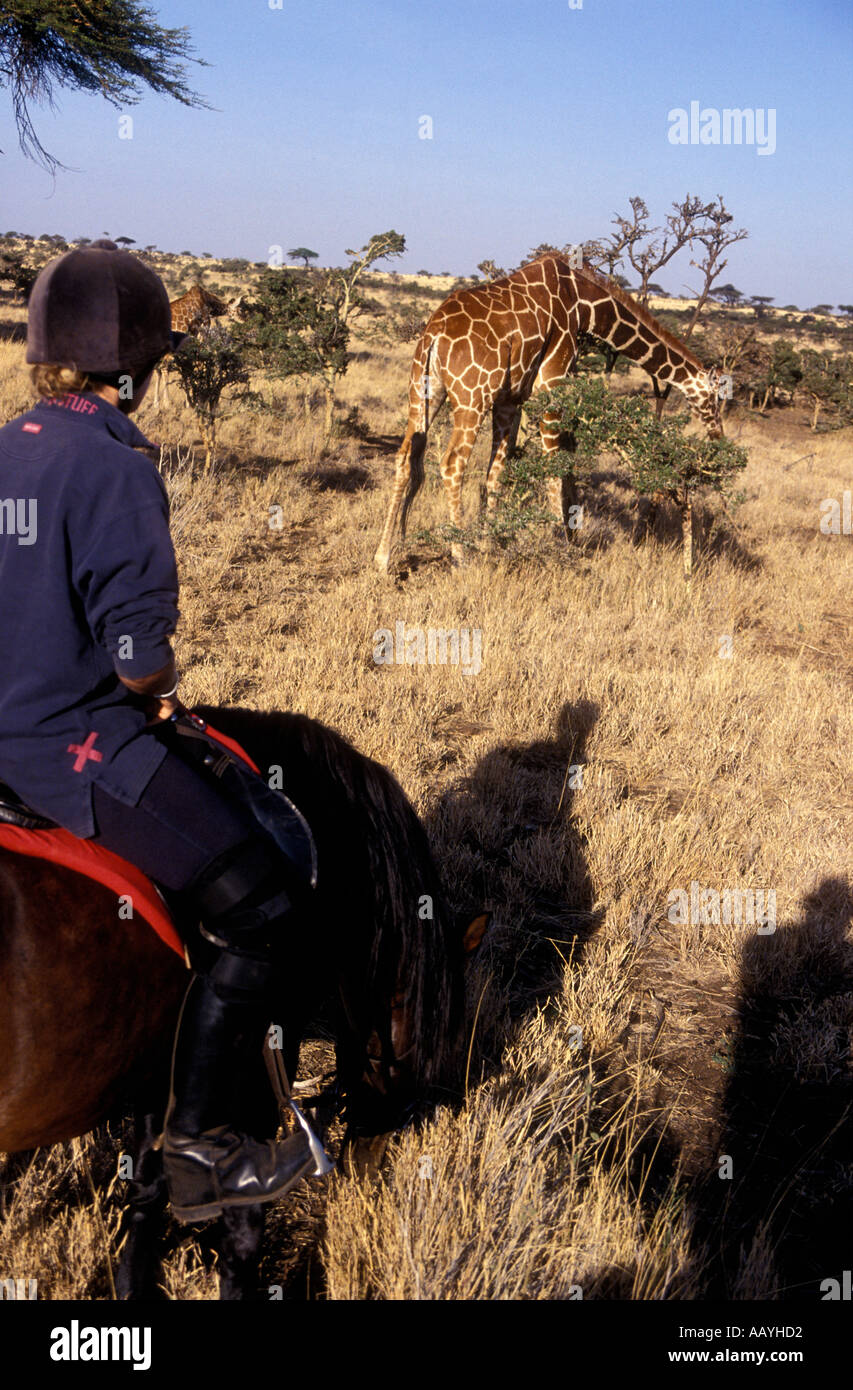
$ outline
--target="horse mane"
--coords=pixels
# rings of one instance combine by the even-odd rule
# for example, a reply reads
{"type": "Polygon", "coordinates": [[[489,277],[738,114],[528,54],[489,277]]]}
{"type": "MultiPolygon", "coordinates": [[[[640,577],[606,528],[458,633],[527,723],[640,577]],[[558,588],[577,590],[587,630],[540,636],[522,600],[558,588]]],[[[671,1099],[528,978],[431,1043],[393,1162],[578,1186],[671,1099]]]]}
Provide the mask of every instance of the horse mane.
{"type": "Polygon", "coordinates": [[[318,847],[318,892],[338,894],[337,916],[345,919],[341,935],[344,942],[361,928],[370,944],[366,989],[372,1019],[388,1014],[390,998],[402,988],[412,1026],[415,1050],[409,1060],[415,1080],[423,1087],[451,1081],[462,1020],[462,941],[448,908],[424,827],[399,783],[388,769],[361,753],[338,732],[302,714],[198,707],[199,714],[243,744],[260,767],[282,766],[284,788],[311,825],[318,847]],[[418,900],[426,894],[432,899],[432,919],[418,918],[418,900]],[[364,903],[358,922],[361,884],[364,903]]]}

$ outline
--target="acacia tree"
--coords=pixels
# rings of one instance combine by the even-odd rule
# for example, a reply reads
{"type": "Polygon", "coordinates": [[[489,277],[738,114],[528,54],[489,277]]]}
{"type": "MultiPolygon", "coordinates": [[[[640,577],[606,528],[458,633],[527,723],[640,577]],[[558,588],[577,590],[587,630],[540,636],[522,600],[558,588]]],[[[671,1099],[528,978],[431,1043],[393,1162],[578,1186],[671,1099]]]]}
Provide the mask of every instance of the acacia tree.
{"type": "Polygon", "coordinates": [[[728,284],[718,287],[713,296],[722,300],[728,307],[735,307],[743,298],[743,294],[732,283],[726,283],[728,284]]]}
{"type": "MultiPolygon", "coordinates": [[[[680,203],[674,202],[663,227],[650,225],[647,205],[639,195],[630,198],[630,215],[615,214],[612,220],[616,230],[606,239],[584,243],[585,254],[593,264],[606,269],[612,279],[621,282],[616,269],[626,261],[640,278],[635,292],[640,302],[646,305],[656,276],[684,247],[692,250],[697,241],[705,250],[701,259],[690,262],[703,272],[704,282],[690,321],[681,336],[688,338],[696,325],[702,310],[727,262],[721,255],[726,247],[748,236],[745,229],[732,230],[729,225],[733,219],[726,209],[721,195],[715,202],[703,203],[700,198],[688,194],[680,203]]],[[[652,382],[658,419],[671,389],[668,385],[662,389],[654,377],[652,382]]]]}
{"type": "Polygon", "coordinates": [[[817,430],[821,411],[826,411],[830,418],[829,428],[849,424],[853,418],[853,360],[849,355],[838,356],[805,348],[799,357],[802,370],[800,385],[812,408],[811,427],[813,432],[817,430]]]}
{"type": "Polygon", "coordinates": [[[597,268],[606,271],[611,278],[617,279],[616,270],[617,266],[621,264],[624,258],[625,240],[617,234],[611,234],[610,240],[593,239],[583,243],[583,249],[584,259],[597,268]]]}
{"type": "Polygon", "coordinates": [[[543,242],[532,248],[527,254],[522,263],[523,265],[533,261],[545,255],[562,255],[560,249],[554,244],[543,242]]]}
{"type": "MultiPolygon", "coordinates": [[[[690,319],[680,336],[685,340],[689,339],[698,322],[704,306],[712,292],[714,283],[721,275],[727,264],[727,259],[722,259],[722,253],[729,246],[748,237],[748,232],[743,228],[735,230],[728,227],[733,221],[733,215],[726,210],[722,196],[718,194],[717,205],[710,203],[701,209],[702,222],[696,224],[688,244],[698,241],[705,253],[700,260],[691,259],[690,263],[702,272],[704,279],[690,319]]],[[[657,417],[661,417],[664,403],[670,395],[672,383],[660,388],[657,379],[653,379],[653,390],[656,401],[657,417]]]]}
{"type": "Polygon", "coordinates": [[[637,195],[629,199],[631,213],[629,217],[616,214],[613,219],[616,229],[610,236],[610,243],[603,243],[608,252],[607,259],[614,267],[626,259],[639,278],[637,295],[641,303],[647,303],[650,282],[671,259],[683,248],[692,245],[713,209],[713,204],[704,204],[701,199],[688,194],[682,202],[672,204],[673,211],[665,218],[665,228],[649,226],[649,212],[645,201],[637,195]]]}
{"type": "Polygon", "coordinates": [[[477,264],[477,269],[481,274],[484,280],[488,281],[492,281],[504,278],[507,273],[505,269],[497,266],[496,262],[492,259],[485,259],[477,264]]]}
{"type": "Polygon", "coordinates": [[[803,372],[799,354],[790,340],[778,339],[773,344],[764,380],[764,396],[760,407],[762,411],[774,402],[778,390],[785,391],[792,397],[802,378],[803,372]]]}
{"type": "Polygon", "coordinates": [[[289,259],[294,260],[302,260],[306,269],[308,268],[309,261],[318,259],[318,253],[306,247],[299,247],[289,250],[287,253],[289,259]]]}
{"type": "Polygon", "coordinates": [[[187,337],[173,356],[173,366],[178,375],[187,400],[197,419],[205,447],[205,472],[209,472],[216,453],[218,421],[221,417],[221,398],[226,387],[237,384],[246,385],[248,381],[248,369],[240,346],[233,341],[230,334],[217,324],[212,324],[203,333],[187,337]]]}
{"type": "Polygon", "coordinates": [[[728,225],[733,220],[719,194],[716,202],[703,203],[701,199],[688,194],[681,203],[672,202],[673,211],[665,218],[665,227],[650,226],[647,204],[640,196],[630,198],[631,216],[615,215],[613,219],[616,229],[607,240],[589,241],[584,244],[585,254],[592,263],[607,270],[608,274],[618,282],[617,268],[626,260],[640,279],[635,293],[642,304],[647,303],[653,279],[678,252],[699,242],[706,250],[702,261],[690,261],[705,274],[705,282],[696,311],[685,336],[689,335],[713,286],[727,263],[721,256],[727,246],[748,236],[745,229],[731,230],[728,225]]]}
{"type": "Polygon", "coordinates": [[[404,236],[392,230],[379,234],[374,234],[364,246],[357,251],[348,249],[344,253],[350,259],[350,265],[343,268],[333,268],[326,273],[325,280],[331,290],[340,321],[345,324],[365,307],[358,291],[358,286],[365,273],[379,260],[399,257],[404,253],[406,245],[404,236]]]}
{"type": "Polygon", "coordinates": [[[690,320],[683,334],[685,339],[690,337],[716,281],[721,275],[727,264],[727,259],[722,258],[724,252],[729,246],[749,237],[746,229],[732,229],[733,215],[726,210],[722,195],[718,195],[717,204],[708,204],[704,211],[704,225],[696,232],[695,239],[704,249],[704,256],[698,260],[691,259],[690,264],[702,272],[704,280],[690,320]]]}
{"type": "MultiPolygon", "coordinates": [[[[543,242],[531,249],[521,264],[526,264],[545,255],[554,255],[564,258],[574,265],[580,265],[582,257],[587,253],[584,245],[577,243],[567,243],[560,247],[550,243],[543,242]]],[[[599,246],[599,243],[589,243],[590,246],[599,246]]]]}
{"type": "Polygon", "coordinates": [[[334,327],[333,338],[341,337],[345,340],[343,362],[337,353],[333,352],[328,363],[323,363],[320,372],[323,382],[325,398],[325,432],[327,440],[331,434],[335,401],[338,382],[348,368],[349,356],[346,351],[350,323],[368,307],[359,290],[364,275],[377,261],[402,256],[406,246],[405,237],[392,229],[380,234],[375,234],[358,250],[347,249],[344,254],[350,258],[350,264],[343,268],[332,268],[321,276],[321,302],[330,312],[334,327]]]}
{"type": "Polygon", "coordinates": [[[22,253],[16,251],[0,253],[0,278],[7,278],[12,281],[15,293],[27,302],[33,285],[38,274],[38,268],[25,262],[22,253]]]}
{"type": "Polygon", "coordinates": [[[327,440],[331,435],[338,381],[347,371],[350,358],[348,348],[351,322],[367,307],[359,289],[363,275],[378,260],[401,255],[405,249],[405,237],[393,230],[375,235],[358,251],[348,250],[344,253],[351,258],[349,266],[321,272],[311,270],[309,282],[297,285],[291,276],[269,269],[260,277],[258,299],[245,306],[243,338],[259,363],[281,377],[294,376],[318,377],[322,382],[325,399],[324,429],[327,440]]]}
{"type": "MultiPolygon", "coordinates": [[[[765,376],[769,361],[769,355],[766,346],[758,341],[755,326],[750,323],[723,320],[712,322],[693,349],[700,362],[707,367],[716,366],[722,373],[737,377],[740,388],[749,393],[749,403],[752,408],[756,394],[765,388],[765,376]]],[[[727,401],[721,402],[721,414],[725,412],[727,401]]]]}
{"type": "Polygon", "coordinates": [[[55,0],[11,0],[0,7],[0,84],[10,89],[20,145],[24,153],[52,173],[63,165],[43,147],[34,125],[29,103],[53,107],[56,87],[98,93],[117,108],[138,103],[143,86],[168,95],[187,106],[211,108],[185,84],[184,59],[207,65],[192,56],[187,28],[168,29],[156,24],[153,10],[133,0],[55,0]]]}
{"type": "Polygon", "coordinates": [[[758,296],[754,295],[750,297],[750,305],[755,311],[756,319],[764,319],[770,306],[773,302],[774,297],[770,296],[758,296]]]}
{"type": "Polygon", "coordinates": [[[347,370],[349,330],[340,320],[321,280],[306,286],[277,269],[267,269],[261,274],[257,288],[257,297],[247,305],[245,317],[240,331],[251,358],[260,366],[279,378],[298,377],[321,377],[326,388],[326,407],[325,426],[327,438],[331,431],[334,402],[334,384],[347,370]]]}

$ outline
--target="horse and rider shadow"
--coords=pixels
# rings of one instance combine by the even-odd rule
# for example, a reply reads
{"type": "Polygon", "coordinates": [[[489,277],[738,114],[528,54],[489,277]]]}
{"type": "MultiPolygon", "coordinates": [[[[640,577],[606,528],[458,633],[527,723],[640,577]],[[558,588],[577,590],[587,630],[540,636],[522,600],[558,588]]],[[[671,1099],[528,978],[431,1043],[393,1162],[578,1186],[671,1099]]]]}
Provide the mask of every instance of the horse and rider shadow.
{"type": "Polygon", "coordinates": [[[449,893],[463,919],[481,906],[493,911],[493,920],[480,948],[469,963],[467,978],[469,1005],[474,1008],[471,1075],[486,1076],[497,1070],[507,1037],[520,1021],[560,992],[565,962],[582,969],[584,946],[601,923],[603,912],[593,908],[593,888],[587,869],[583,845],[573,818],[575,794],[582,787],[588,741],[598,716],[598,705],[583,700],[562,706],[549,737],[528,743],[520,740],[491,748],[468,775],[451,785],[424,818],[427,831],[439,857],[449,893]]]}

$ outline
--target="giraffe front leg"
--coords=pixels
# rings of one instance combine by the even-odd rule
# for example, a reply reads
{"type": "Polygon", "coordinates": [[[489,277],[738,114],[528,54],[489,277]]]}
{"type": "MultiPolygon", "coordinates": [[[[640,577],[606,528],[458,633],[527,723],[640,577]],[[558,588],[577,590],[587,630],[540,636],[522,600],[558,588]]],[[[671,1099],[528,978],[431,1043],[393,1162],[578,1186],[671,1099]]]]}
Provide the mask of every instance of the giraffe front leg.
{"type": "Polygon", "coordinates": [[[154,392],[153,407],[157,410],[161,405],[167,407],[169,403],[169,378],[168,367],[173,358],[168,354],[157,366],[154,371],[154,392]]]}
{"type": "MultiPolygon", "coordinates": [[[[575,480],[571,474],[546,478],[546,494],[549,513],[560,528],[567,541],[571,538],[571,532],[576,529],[577,511],[572,511],[577,505],[577,490],[575,480]]],[[[540,432],[543,450],[548,454],[558,451],[560,438],[559,415],[556,411],[548,411],[543,415],[540,426],[540,432]]]]}
{"type": "Polygon", "coordinates": [[[502,488],[506,463],[511,449],[514,445],[521,417],[520,407],[515,406],[502,406],[493,408],[493,429],[491,458],[486,477],[486,515],[491,518],[495,515],[502,488]]]}
{"type": "Polygon", "coordinates": [[[577,501],[577,490],[575,480],[570,476],[548,478],[546,486],[548,509],[559,530],[559,535],[564,536],[567,541],[571,539],[573,532],[577,529],[581,511],[577,501]]]}

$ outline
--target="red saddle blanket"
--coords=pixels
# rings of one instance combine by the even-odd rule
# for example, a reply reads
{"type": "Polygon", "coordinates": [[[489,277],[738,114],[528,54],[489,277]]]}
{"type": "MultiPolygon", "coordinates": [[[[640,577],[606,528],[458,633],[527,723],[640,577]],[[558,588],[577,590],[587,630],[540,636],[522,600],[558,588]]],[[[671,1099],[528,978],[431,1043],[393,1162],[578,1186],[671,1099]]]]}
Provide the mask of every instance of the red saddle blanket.
{"type": "MultiPolygon", "coordinates": [[[[0,848],[59,864],[103,884],[118,896],[129,895],[134,915],[138,915],[149,924],[163,941],[183,959],[184,948],[167,905],[152,881],[130,862],[112,852],[59,827],[48,829],[27,829],[0,822],[0,848]]],[[[206,734],[240,757],[257,773],[258,768],[245,751],[233,740],[206,725],[204,730],[206,734]]]]}

